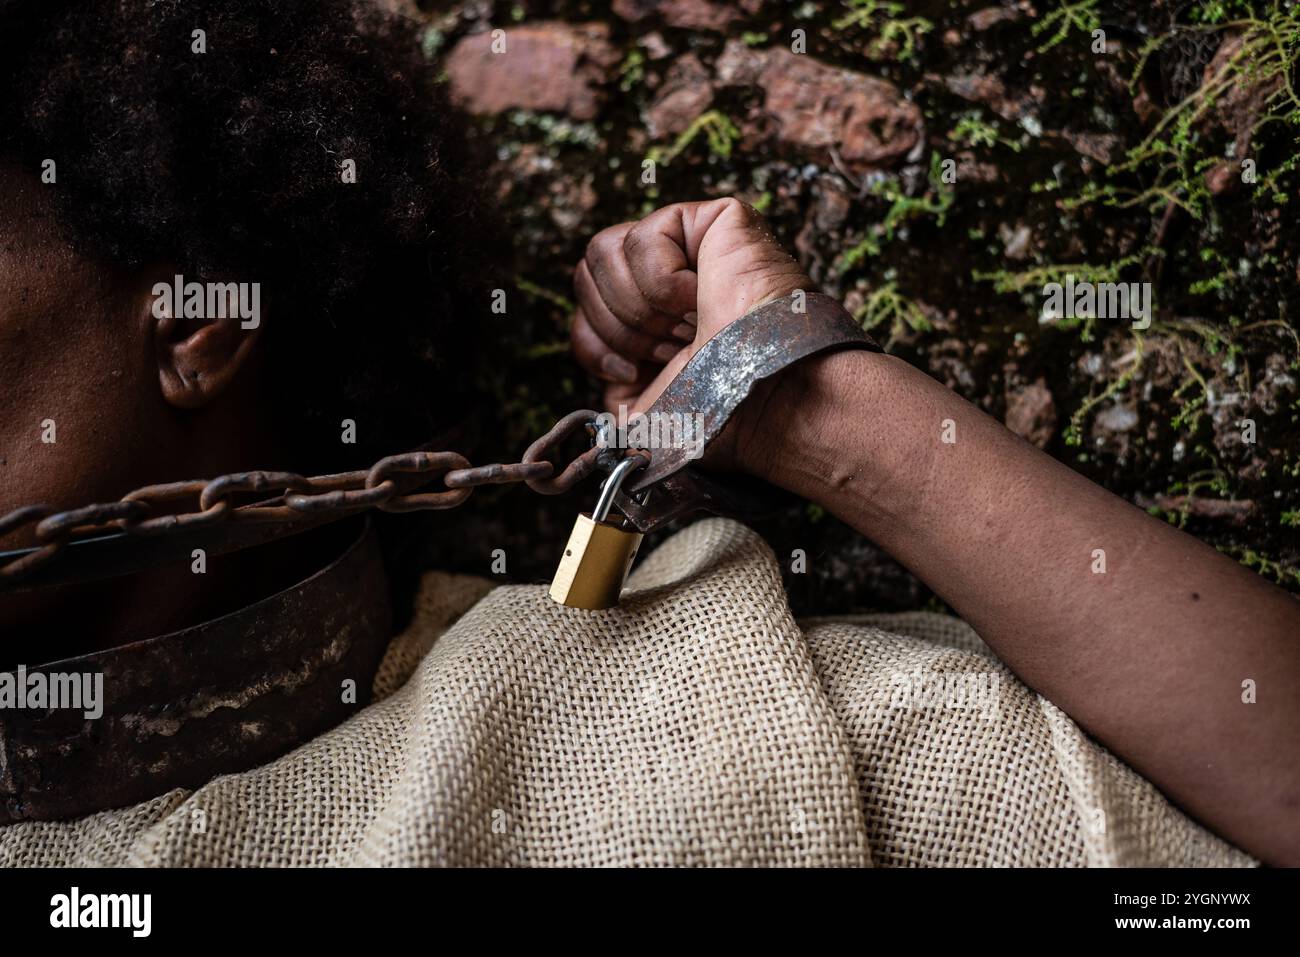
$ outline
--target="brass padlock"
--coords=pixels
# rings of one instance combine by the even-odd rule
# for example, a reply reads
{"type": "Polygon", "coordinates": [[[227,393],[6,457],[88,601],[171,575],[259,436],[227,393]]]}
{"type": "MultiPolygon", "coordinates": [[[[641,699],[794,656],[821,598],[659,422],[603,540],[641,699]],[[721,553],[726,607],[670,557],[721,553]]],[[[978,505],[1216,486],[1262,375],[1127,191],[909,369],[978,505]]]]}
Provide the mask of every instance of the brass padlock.
{"type": "Polygon", "coordinates": [[[617,604],[623,586],[642,539],[642,533],[608,521],[608,515],[619,488],[627,475],[644,464],[643,457],[632,455],[620,462],[605,481],[592,515],[579,514],[550,588],[550,595],[556,602],[571,607],[593,610],[611,608],[617,604]]]}

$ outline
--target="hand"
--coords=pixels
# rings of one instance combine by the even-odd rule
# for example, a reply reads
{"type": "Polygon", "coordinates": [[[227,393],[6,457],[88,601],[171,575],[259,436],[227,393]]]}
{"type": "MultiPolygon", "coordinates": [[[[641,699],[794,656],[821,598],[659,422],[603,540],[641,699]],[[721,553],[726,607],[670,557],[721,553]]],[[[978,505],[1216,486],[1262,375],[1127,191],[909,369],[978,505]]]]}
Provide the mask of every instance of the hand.
{"type": "Polygon", "coordinates": [[[573,277],[578,304],[571,335],[574,353],[581,366],[607,384],[603,399],[611,412],[626,403],[629,413],[645,411],[693,355],[711,337],[754,307],[801,290],[812,291],[812,283],[798,263],[781,247],[758,212],[734,198],[668,205],[640,221],[607,228],[593,238],[573,277]]]}

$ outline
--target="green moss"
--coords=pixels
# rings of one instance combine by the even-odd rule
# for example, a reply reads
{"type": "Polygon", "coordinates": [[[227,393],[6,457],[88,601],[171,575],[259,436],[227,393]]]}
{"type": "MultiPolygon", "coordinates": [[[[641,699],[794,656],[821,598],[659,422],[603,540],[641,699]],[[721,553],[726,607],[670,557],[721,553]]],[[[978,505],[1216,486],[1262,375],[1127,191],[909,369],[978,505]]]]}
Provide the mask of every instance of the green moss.
{"type": "Polygon", "coordinates": [[[1241,546],[1219,546],[1218,550],[1235,558],[1243,565],[1254,570],[1265,577],[1271,578],[1279,584],[1294,587],[1300,585],[1300,569],[1270,557],[1249,547],[1241,546]]]}
{"type": "Polygon", "coordinates": [[[1166,494],[1170,496],[1183,496],[1183,502],[1178,510],[1151,509],[1153,514],[1162,515],[1170,522],[1181,529],[1185,528],[1195,498],[1203,498],[1202,492],[1212,492],[1214,498],[1231,498],[1231,493],[1226,474],[1218,468],[1195,473],[1186,480],[1173,483],[1169,486],[1166,494]]]}
{"type": "Polygon", "coordinates": [[[978,111],[971,111],[962,115],[948,134],[948,139],[960,145],[973,148],[988,147],[1000,144],[1018,153],[1022,148],[1020,143],[1002,137],[997,126],[982,119],[978,111]]]}
{"type": "MultiPolygon", "coordinates": [[[[974,270],[971,275],[975,280],[993,283],[995,292],[1006,294],[1040,294],[1044,287],[1052,283],[1065,284],[1071,276],[1077,282],[1088,282],[1096,284],[1120,282],[1124,272],[1146,262],[1160,252],[1153,247],[1147,246],[1134,253],[1111,262],[1098,264],[1084,263],[1048,263],[1021,270],[974,270]]],[[[1081,341],[1090,342],[1094,337],[1096,316],[1075,316],[1057,318],[1050,325],[1058,329],[1079,329],[1081,341]]],[[[1154,301],[1151,307],[1154,313],[1154,301]]]]}
{"type": "Polygon", "coordinates": [[[1252,14],[1253,0],[1199,0],[1189,11],[1189,18],[1192,22],[1207,24],[1219,24],[1228,20],[1248,17],[1252,14]]]}
{"type": "Polygon", "coordinates": [[[831,23],[832,29],[838,31],[854,28],[870,32],[874,35],[867,45],[867,55],[876,60],[891,54],[901,63],[915,58],[919,38],[933,29],[934,24],[922,16],[898,17],[905,12],[904,4],[887,0],[847,0],[848,12],[831,23]]]}
{"type": "Polygon", "coordinates": [[[1124,391],[1134,379],[1143,366],[1145,355],[1145,345],[1143,337],[1137,333],[1133,334],[1134,348],[1132,352],[1134,357],[1121,374],[1107,383],[1101,392],[1086,399],[1072,415],[1063,433],[1063,439],[1066,445],[1077,447],[1082,445],[1082,429],[1094,409],[1124,391]]]}
{"type": "Polygon", "coordinates": [[[895,282],[890,281],[872,290],[863,304],[854,313],[854,318],[860,322],[864,330],[869,332],[886,325],[890,335],[883,347],[889,351],[897,339],[909,332],[931,332],[931,325],[915,302],[911,299],[898,293],[895,282]]]}
{"type": "Polygon", "coordinates": [[[444,32],[435,26],[430,26],[420,35],[420,42],[421,50],[426,59],[433,60],[446,42],[446,36],[444,32]]]}
{"type": "Polygon", "coordinates": [[[723,160],[730,159],[735,144],[740,138],[740,129],[720,110],[711,110],[699,115],[669,147],[653,146],[645,157],[658,165],[668,165],[685,151],[702,133],[705,137],[710,154],[723,160]]]}
{"type": "Polygon", "coordinates": [[[907,196],[897,178],[879,180],[869,188],[869,193],[889,204],[882,219],[861,239],[842,254],[837,265],[841,272],[853,269],[867,259],[880,255],[885,244],[892,241],[903,224],[918,219],[933,218],[936,226],[943,226],[954,201],[955,192],[952,186],[943,182],[941,173],[943,158],[936,152],[931,155],[927,190],[920,197],[907,196]]]}
{"type": "MultiPolygon", "coordinates": [[[[1300,142],[1300,98],[1292,84],[1300,54],[1300,5],[1286,6],[1279,0],[1269,0],[1263,13],[1213,19],[1193,25],[1181,25],[1148,41],[1139,53],[1130,83],[1135,87],[1150,58],[1165,47],[1191,35],[1238,33],[1241,41],[1219,71],[1177,104],[1164,113],[1143,140],[1128,150],[1123,160],[1109,168],[1107,183],[1091,183],[1065,205],[1070,209],[1098,201],[1114,206],[1162,209],[1172,202],[1199,220],[1205,216],[1213,199],[1205,175],[1225,160],[1206,131],[1211,113],[1227,94],[1240,89],[1269,90],[1251,137],[1268,128],[1286,129],[1290,147],[1284,153],[1288,158],[1271,170],[1261,170],[1251,192],[1255,199],[1282,203],[1293,190],[1300,142]],[[1142,182],[1136,187],[1127,183],[1134,176],[1142,182]]],[[[1236,10],[1236,4],[1225,5],[1223,11],[1236,10]]]]}
{"type": "Polygon", "coordinates": [[[576,122],[566,118],[544,113],[535,113],[523,110],[513,110],[507,116],[508,122],[517,128],[539,132],[547,146],[557,147],[576,146],[589,150],[598,148],[601,143],[601,137],[593,124],[588,122],[576,122]]]}
{"type": "Polygon", "coordinates": [[[525,294],[535,299],[542,299],[555,305],[568,314],[574,313],[576,306],[572,301],[560,294],[545,288],[521,277],[516,277],[515,284],[525,294]]]}
{"type": "Polygon", "coordinates": [[[1039,47],[1037,52],[1043,53],[1062,43],[1075,29],[1089,36],[1101,25],[1098,7],[1098,0],[1075,0],[1075,2],[1067,2],[1049,12],[1031,28],[1032,34],[1037,37],[1052,31],[1050,37],[1039,47]]]}
{"type": "Polygon", "coordinates": [[[644,66],[646,59],[645,54],[638,48],[633,48],[628,53],[619,69],[619,89],[626,94],[635,88],[643,87],[645,74],[644,66]]]}

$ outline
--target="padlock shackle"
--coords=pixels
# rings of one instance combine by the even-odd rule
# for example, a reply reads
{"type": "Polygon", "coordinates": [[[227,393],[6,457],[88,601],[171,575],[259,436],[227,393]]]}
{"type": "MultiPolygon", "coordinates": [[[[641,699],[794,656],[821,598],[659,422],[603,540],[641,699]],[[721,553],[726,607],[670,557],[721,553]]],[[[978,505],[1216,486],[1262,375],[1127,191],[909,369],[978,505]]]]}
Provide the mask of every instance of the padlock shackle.
{"type": "Polygon", "coordinates": [[[601,486],[600,494],[592,514],[592,519],[599,523],[605,522],[620,488],[628,475],[647,464],[646,458],[640,455],[629,455],[617,464],[601,486]]]}

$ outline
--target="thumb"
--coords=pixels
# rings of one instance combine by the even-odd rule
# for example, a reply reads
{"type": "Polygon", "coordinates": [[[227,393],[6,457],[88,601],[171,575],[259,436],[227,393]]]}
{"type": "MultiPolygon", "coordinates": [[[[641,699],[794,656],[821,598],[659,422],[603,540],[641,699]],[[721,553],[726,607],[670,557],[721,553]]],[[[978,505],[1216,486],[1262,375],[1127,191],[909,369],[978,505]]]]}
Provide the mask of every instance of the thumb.
{"type": "Polygon", "coordinates": [[[801,289],[808,290],[813,284],[800,265],[780,244],[761,215],[747,204],[732,199],[720,201],[723,205],[712,222],[702,234],[697,256],[699,325],[711,334],[758,306],[801,289]]]}

